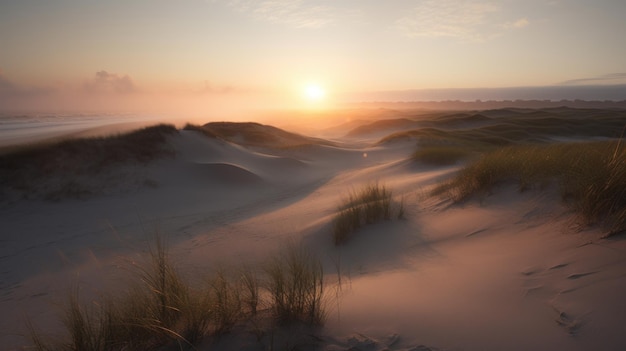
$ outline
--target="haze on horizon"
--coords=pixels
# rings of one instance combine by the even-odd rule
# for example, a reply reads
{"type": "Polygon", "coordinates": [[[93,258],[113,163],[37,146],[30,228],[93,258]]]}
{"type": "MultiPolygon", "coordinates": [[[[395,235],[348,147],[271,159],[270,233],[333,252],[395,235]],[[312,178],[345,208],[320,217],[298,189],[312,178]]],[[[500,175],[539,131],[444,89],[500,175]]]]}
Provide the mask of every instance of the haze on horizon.
{"type": "Polygon", "coordinates": [[[569,92],[567,98],[598,98],[573,87],[590,86],[616,87],[605,99],[626,99],[626,46],[622,44],[626,30],[626,2],[619,0],[585,1],[581,0],[527,1],[499,0],[401,0],[384,2],[371,0],[323,1],[289,0],[135,0],[131,1],[63,0],[0,1],[0,111],[133,111],[178,113],[198,116],[264,108],[322,108],[354,101],[475,99],[498,98],[497,91],[509,91],[513,96],[531,87],[569,92]],[[310,92],[316,90],[324,97],[311,98],[310,92]]]}

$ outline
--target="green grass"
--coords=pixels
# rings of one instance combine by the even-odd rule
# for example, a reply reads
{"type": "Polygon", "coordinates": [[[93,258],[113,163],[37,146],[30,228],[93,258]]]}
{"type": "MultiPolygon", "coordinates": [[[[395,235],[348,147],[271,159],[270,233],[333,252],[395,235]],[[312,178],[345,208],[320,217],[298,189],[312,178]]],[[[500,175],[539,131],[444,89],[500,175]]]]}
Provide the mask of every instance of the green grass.
{"type": "MultiPolygon", "coordinates": [[[[81,301],[79,285],[69,290],[67,301],[63,306],[61,319],[65,330],[65,337],[56,342],[49,339],[35,328],[31,321],[27,322],[26,328],[29,333],[33,349],[41,351],[56,350],[76,351],[188,349],[206,337],[217,337],[231,331],[234,326],[252,320],[257,315],[259,306],[264,306],[274,324],[281,325],[295,322],[315,326],[323,325],[326,317],[324,275],[321,263],[301,247],[293,245],[274,257],[261,273],[247,267],[231,272],[221,268],[199,285],[191,284],[183,278],[174,264],[162,239],[157,238],[151,249],[148,262],[136,270],[134,282],[114,294],[104,294],[102,298],[85,302],[81,301]]],[[[260,334],[267,332],[259,329],[260,334]]]]}
{"type": "MultiPolygon", "coordinates": [[[[350,192],[347,199],[345,199],[339,207],[339,211],[333,222],[333,238],[335,245],[339,245],[348,241],[354,232],[356,232],[363,224],[372,224],[382,220],[389,220],[393,218],[392,192],[384,185],[377,183],[373,183],[363,187],[359,190],[354,190],[350,192]]],[[[400,202],[396,217],[401,218],[404,216],[404,203],[400,202]]]]}
{"type": "Polygon", "coordinates": [[[473,195],[490,192],[497,185],[509,182],[515,183],[521,191],[532,188],[545,186],[551,183],[557,184],[564,201],[580,214],[587,224],[602,223],[611,234],[626,229],[626,147],[619,141],[601,142],[561,143],[545,145],[523,145],[507,147],[486,154],[460,171],[454,178],[436,188],[434,194],[446,194],[456,201],[461,201],[473,195]]]}

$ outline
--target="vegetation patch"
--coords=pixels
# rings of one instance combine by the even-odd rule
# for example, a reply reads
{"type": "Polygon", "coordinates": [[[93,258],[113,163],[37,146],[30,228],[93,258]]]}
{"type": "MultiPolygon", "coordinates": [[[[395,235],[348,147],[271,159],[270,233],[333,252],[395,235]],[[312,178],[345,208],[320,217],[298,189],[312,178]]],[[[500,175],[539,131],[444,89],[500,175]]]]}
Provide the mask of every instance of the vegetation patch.
{"type": "MultiPolygon", "coordinates": [[[[374,183],[365,186],[359,190],[353,190],[339,207],[339,212],[336,216],[333,222],[333,237],[335,245],[339,245],[347,242],[354,232],[356,232],[362,225],[375,223],[382,220],[390,220],[394,215],[395,205],[392,200],[392,192],[384,185],[378,183],[374,183]]],[[[397,206],[396,217],[401,218],[404,214],[404,206],[402,201],[397,206]]]]}
{"type": "Polygon", "coordinates": [[[206,136],[210,138],[219,138],[219,136],[211,130],[207,128],[193,124],[188,123],[184,126],[183,130],[186,130],[199,132],[206,136]]]}
{"type": "MultiPolygon", "coordinates": [[[[26,326],[30,333],[33,349],[42,351],[55,350],[140,350],[193,349],[198,342],[208,337],[217,337],[231,331],[234,326],[255,320],[258,313],[267,312],[269,326],[297,322],[312,326],[322,325],[326,319],[324,274],[320,262],[301,247],[290,246],[269,262],[264,271],[257,272],[248,267],[231,272],[221,269],[198,284],[191,284],[182,276],[172,260],[162,240],[158,237],[150,252],[149,263],[137,269],[135,282],[128,285],[127,289],[114,295],[108,294],[99,299],[86,302],[80,300],[80,290],[78,286],[72,288],[62,309],[62,319],[66,335],[57,341],[53,341],[36,329],[30,321],[26,326]],[[265,310],[259,310],[258,306],[265,306],[265,310]]],[[[260,337],[269,331],[257,326],[255,331],[260,337]]]]}
{"type": "Polygon", "coordinates": [[[303,322],[312,325],[322,325],[325,318],[324,299],[324,274],[320,261],[316,259],[303,248],[293,245],[281,255],[272,260],[266,268],[268,282],[267,287],[271,297],[274,314],[277,320],[281,323],[303,322]]]}
{"type": "Polygon", "coordinates": [[[473,195],[488,192],[497,185],[506,182],[514,182],[518,184],[520,191],[554,182],[559,186],[563,200],[575,209],[588,224],[603,223],[612,234],[626,229],[626,147],[619,141],[562,143],[543,145],[521,145],[502,148],[486,154],[460,171],[454,178],[442,184],[435,189],[434,194],[445,194],[456,201],[461,201],[473,195]]]}
{"type": "Polygon", "coordinates": [[[414,139],[421,145],[449,145],[465,147],[469,149],[482,152],[509,145],[545,142],[551,142],[559,138],[586,138],[595,137],[618,138],[623,130],[626,111],[620,110],[602,110],[561,108],[536,110],[529,109],[505,110],[493,110],[483,111],[479,114],[460,113],[430,116],[424,116],[416,120],[416,126],[411,130],[400,131],[381,139],[377,144],[383,144],[399,140],[414,139]]]}
{"type": "Polygon", "coordinates": [[[49,199],[72,198],[87,196],[98,189],[92,189],[84,182],[92,176],[110,172],[118,165],[138,163],[146,164],[157,159],[174,155],[174,151],[167,143],[168,136],[179,133],[174,126],[162,124],[141,129],[133,132],[107,137],[72,139],[50,144],[39,144],[23,146],[4,154],[0,155],[0,197],[4,191],[23,193],[28,197],[43,191],[43,197],[49,199]],[[61,177],[64,181],[59,186],[58,181],[55,177],[61,177]]]}
{"type": "Polygon", "coordinates": [[[321,139],[309,137],[286,131],[275,127],[252,122],[212,122],[201,126],[188,124],[184,129],[198,131],[212,138],[217,138],[245,146],[260,147],[276,149],[286,149],[310,146],[313,145],[334,145],[331,142],[321,139]]]}
{"type": "Polygon", "coordinates": [[[472,156],[474,153],[466,148],[459,146],[430,145],[428,146],[422,146],[418,147],[418,150],[413,153],[412,158],[413,160],[427,165],[442,166],[453,165],[472,156]]]}

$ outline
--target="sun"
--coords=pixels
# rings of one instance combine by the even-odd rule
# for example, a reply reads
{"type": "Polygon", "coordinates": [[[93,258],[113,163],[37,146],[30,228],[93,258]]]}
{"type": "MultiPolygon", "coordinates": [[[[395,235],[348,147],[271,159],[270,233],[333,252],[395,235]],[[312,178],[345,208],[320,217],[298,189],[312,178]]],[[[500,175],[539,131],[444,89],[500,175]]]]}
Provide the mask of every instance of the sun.
{"type": "Polygon", "coordinates": [[[308,100],[312,102],[315,102],[320,101],[324,99],[326,95],[326,92],[324,88],[319,85],[315,84],[310,84],[305,86],[304,93],[304,97],[308,100]]]}

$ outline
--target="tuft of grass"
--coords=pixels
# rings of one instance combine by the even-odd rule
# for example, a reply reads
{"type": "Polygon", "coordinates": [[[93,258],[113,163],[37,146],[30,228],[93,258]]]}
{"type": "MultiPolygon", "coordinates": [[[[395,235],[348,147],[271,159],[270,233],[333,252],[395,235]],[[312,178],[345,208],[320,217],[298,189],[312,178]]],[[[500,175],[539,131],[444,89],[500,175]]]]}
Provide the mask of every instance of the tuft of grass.
{"type": "Polygon", "coordinates": [[[190,344],[196,338],[199,330],[208,317],[195,309],[206,304],[202,295],[195,292],[183,279],[170,258],[166,243],[160,236],[156,236],[154,243],[149,252],[150,259],[146,267],[139,267],[137,273],[138,283],[129,287],[127,292],[117,299],[110,298],[107,304],[106,315],[101,317],[101,321],[109,326],[110,332],[110,338],[115,345],[135,349],[149,349],[165,343],[169,340],[190,344]]]}
{"type": "Polygon", "coordinates": [[[211,295],[213,303],[213,316],[214,332],[217,334],[223,334],[229,332],[235,324],[241,318],[242,310],[242,306],[240,285],[231,281],[223,270],[219,270],[210,283],[211,295]]]}
{"type": "Polygon", "coordinates": [[[412,159],[418,162],[429,165],[442,166],[452,165],[471,156],[472,152],[465,147],[459,146],[429,145],[427,146],[420,146],[418,150],[413,153],[412,159]]]}
{"type": "Polygon", "coordinates": [[[247,312],[252,316],[256,315],[260,300],[260,289],[259,278],[256,272],[252,268],[248,266],[243,266],[240,272],[241,286],[242,287],[241,291],[243,296],[241,298],[242,302],[247,308],[247,312]]]}
{"type": "Polygon", "coordinates": [[[182,279],[172,264],[163,240],[156,238],[156,244],[150,249],[150,263],[138,271],[138,283],[130,286],[127,291],[117,296],[106,296],[100,302],[92,301],[86,304],[79,301],[79,288],[72,289],[65,307],[63,319],[68,341],[59,345],[48,346],[44,343],[43,338],[30,327],[33,342],[38,350],[52,349],[57,350],[137,350],[154,349],[171,342],[190,344],[204,335],[209,321],[209,304],[204,295],[195,293],[182,279]]]}
{"type": "Polygon", "coordinates": [[[31,348],[37,351],[52,351],[53,349],[49,344],[42,336],[41,332],[37,329],[29,318],[27,318],[25,326],[27,332],[27,336],[32,344],[31,348]]]}
{"type": "Polygon", "coordinates": [[[440,185],[434,190],[434,194],[445,194],[456,201],[462,201],[473,195],[491,191],[496,185],[508,182],[517,183],[521,191],[551,183],[558,184],[563,199],[578,212],[587,224],[602,222],[612,234],[626,229],[626,147],[619,141],[602,142],[563,143],[544,145],[530,145],[506,147],[484,155],[463,169],[452,179],[440,185]]]}
{"type": "MultiPolygon", "coordinates": [[[[336,216],[333,222],[333,237],[335,245],[343,244],[349,240],[350,236],[364,224],[372,224],[382,220],[389,220],[393,218],[392,193],[387,187],[376,182],[365,186],[358,191],[354,190],[350,192],[347,199],[339,206],[339,212],[336,216]]],[[[401,219],[404,215],[404,205],[402,202],[398,209],[397,217],[401,219]]]]}
{"type": "Polygon", "coordinates": [[[296,322],[301,322],[311,325],[323,325],[326,315],[324,304],[324,275],[321,263],[301,247],[292,244],[280,255],[270,261],[266,268],[267,280],[267,289],[271,297],[273,310],[276,320],[281,324],[296,322]]]}
{"type": "Polygon", "coordinates": [[[73,350],[105,350],[107,347],[106,343],[109,339],[107,333],[108,329],[106,323],[99,323],[98,312],[93,310],[94,305],[86,306],[81,305],[79,301],[79,287],[77,286],[70,292],[65,311],[65,317],[63,320],[65,327],[69,333],[69,338],[70,342],[67,348],[73,350]]]}
{"type": "Polygon", "coordinates": [[[180,309],[181,315],[181,321],[179,325],[180,330],[179,335],[190,344],[194,344],[206,336],[213,319],[213,303],[209,291],[202,289],[195,289],[188,287],[187,294],[183,295],[184,299],[180,309]]]}
{"type": "Polygon", "coordinates": [[[147,285],[148,291],[152,292],[152,298],[154,311],[152,311],[155,317],[164,328],[170,328],[174,326],[178,320],[180,313],[180,308],[187,294],[186,284],[174,266],[170,258],[166,245],[161,237],[157,237],[150,253],[151,263],[148,269],[142,270],[142,281],[147,285]]]}

